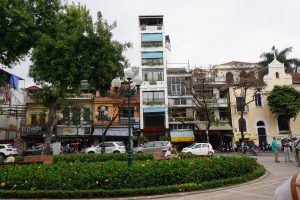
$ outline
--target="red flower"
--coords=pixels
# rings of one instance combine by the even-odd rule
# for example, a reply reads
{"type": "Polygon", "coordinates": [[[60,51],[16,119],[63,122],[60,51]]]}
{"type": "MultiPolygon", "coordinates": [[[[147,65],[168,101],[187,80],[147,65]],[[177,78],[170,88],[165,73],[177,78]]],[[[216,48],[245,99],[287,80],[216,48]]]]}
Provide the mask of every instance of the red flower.
{"type": "Polygon", "coordinates": [[[139,173],[136,173],[137,178],[138,177],[142,175],[138,172],[139,173]]]}

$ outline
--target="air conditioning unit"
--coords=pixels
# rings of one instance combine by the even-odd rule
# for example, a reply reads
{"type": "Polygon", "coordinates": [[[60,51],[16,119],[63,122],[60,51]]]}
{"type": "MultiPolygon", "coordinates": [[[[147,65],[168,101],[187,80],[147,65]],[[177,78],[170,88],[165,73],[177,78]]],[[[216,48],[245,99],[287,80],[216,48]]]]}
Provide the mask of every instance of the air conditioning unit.
{"type": "Polygon", "coordinates": [[[162,26],[157,26],[157,30],[162,30],[162,26]]]}

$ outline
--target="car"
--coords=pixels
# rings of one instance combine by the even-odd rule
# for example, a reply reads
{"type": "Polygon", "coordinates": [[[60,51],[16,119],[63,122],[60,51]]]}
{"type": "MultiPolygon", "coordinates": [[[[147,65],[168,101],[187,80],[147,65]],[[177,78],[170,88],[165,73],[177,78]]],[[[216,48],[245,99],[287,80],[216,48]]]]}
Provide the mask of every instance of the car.
{"type": "MultiPolygon", "coordinates": [[[[30,149],[24,150],[23,152],[23,156],[39,155],[41,155],[45,153],[45,144],[41,143],[39,144],[41,145],[34,146],[30,149]]],[[[50,144],[50,153],[51,155],[53,151],[52,148],[52,144],[50,144]]]]}
{"type": "MultiPolygon", "coordinates": [[[[116,141],[106,141],[108,142],[104,142],[105,149],[105,153],[125,153],[126,151],[125,145],[124,142],[116,141]]],[[[99,154],[101,153],[101,149],[102,145],[101,142],[99,145],[85,149],[85,153],[89,154],[93,154],[97,153],[99,154]]]]}
{"type": "Polygon", "coordinates": [[[169,141],[150,141],[152,142],[148,142],[143,145],[142,146],[133,148],[133,151],[137,153],[152,152],[164,152],[168,150],[171,146],[171,142],[169,141]]]}
{"type": "Polygon", "coordinates": [[[17,149],[15,148],[10,144],[0,144],[0,160],[2,160],[7,157],[9,156],[13,156],[17,155],[17,149]]]}
{"type": "Polygon", "coordinates": [[[182,153],[198,155],[207,155],[212,156],[214,155],[214,151],[212,147],[209,143],[196,143],[188,147],[182,149],[182,153]]]}

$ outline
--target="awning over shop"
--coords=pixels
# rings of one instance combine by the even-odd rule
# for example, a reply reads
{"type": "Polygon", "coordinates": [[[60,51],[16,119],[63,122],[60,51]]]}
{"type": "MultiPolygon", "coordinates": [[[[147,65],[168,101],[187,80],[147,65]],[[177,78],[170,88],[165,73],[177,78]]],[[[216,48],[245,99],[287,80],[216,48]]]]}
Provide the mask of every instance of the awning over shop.
{"type": "Polygon", "coordinates": [[[193,142],[195,140],[193,131],[191,130],[186,130],[184,131],[171,131],[170,134],[171,138],[171,142],[193,142]]]}
{"type": "MultiPolygon", "coordinates": [[[[106,136],[125,136],[123,137],[127,136],[128,138],[128,128],[109,128],[106,134],[106,136]]],[[[102,136],[102,128],[96,128],[94,130],[94,134],[92,135],[102,136]]],[[[132,134],[132,130],[131,128],[131,132],[132,134]]],[[[103,131],[104,133],[105,128],[103,131]]]]}
{"type": "Polygon", "coordinates": [[[161,112],[165,112],[165,108],[163,107],[152,107],[150,108],[145,108],[143,109],[144,113],[152,113],[161,112]]]}

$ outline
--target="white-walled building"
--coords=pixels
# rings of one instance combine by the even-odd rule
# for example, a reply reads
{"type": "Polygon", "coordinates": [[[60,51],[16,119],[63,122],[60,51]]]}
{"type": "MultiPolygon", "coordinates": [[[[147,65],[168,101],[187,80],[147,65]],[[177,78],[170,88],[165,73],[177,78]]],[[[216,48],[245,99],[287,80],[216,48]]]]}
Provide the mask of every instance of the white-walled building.
{"type": "Polygon", "coordinates": [[[140,88],[140,128],[141,134],[150,140],[158,140],[160,136],[165,136],[168,134],[169,124],[169,120],[167,112],[168,103],[167,88],[167,76],[166,63],[169,58],[171,47],[169,36],[165,36],[164,31],[164,23],[162,15],[157,15],[153,16],[139,16],[140,44],[140,53],[141,57],[140,74],[142,76],[143,82],[140,88]]]}

